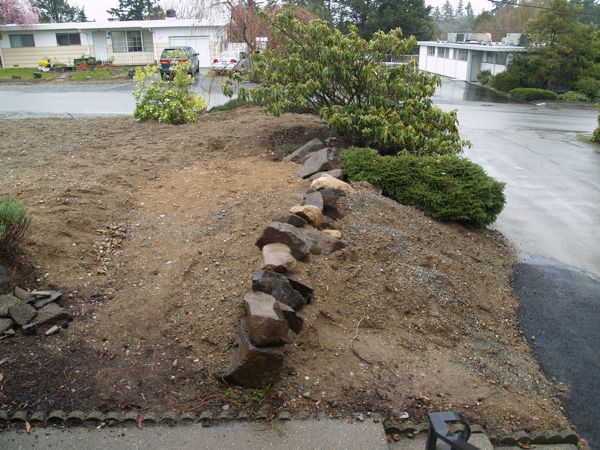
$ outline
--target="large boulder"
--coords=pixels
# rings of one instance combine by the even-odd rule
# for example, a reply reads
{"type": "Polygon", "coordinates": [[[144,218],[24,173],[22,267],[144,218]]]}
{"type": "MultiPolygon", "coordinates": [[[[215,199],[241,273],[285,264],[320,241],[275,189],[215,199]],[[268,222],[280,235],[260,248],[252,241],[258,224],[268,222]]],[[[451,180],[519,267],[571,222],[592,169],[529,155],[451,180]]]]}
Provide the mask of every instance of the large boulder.
{"type": "Polygon", "coordinates": [[[339,219],[344,216],[338,205],[340,197],[347,195],[344,191],[332,188],[326,188],[319,191],[322,196],[324,205],[323,210],[324,214],[329,217],[333,219],[339,219]]]}
{"type": "Polygon", "coordinates": [[[323,213],[322,209],[314,205],[307,204],[301,206],[297,205],[292,207],[290,210],[291,213],[295,214],[308,221],[316,228],[320,228],[322,224],[323,220],[323,213]]]}
{"type": "Polygon", "coordinates": [[[244,297],[244,302],[247,314],[246,319],[246,324],[248,336],[253,344],[258,347],[265,347],[282,345],[285,343],[289,328],[288,323],[284,318],[280,309],[276,307],[277,300],[272,296],[262,292],[252,292],[247,293],[244,297]]]}
{"type": "Polygon", "coordinates": [[[261,270],[253,273],[252,280],[252,290],[262,292],[270,295],[280,302],[296,310],[300,308],[311,301],[314,293],[313,289],[299,282],[289,278],[281,274],[265,270],[261,270]]]}
{"type": "Polygon", "coordinates": [[[323,198],[320,192],[316,190],[311,189],[303,194],[303,198],[302,205],[308,205],[315,206],[319,209],[322,210],[324,206],[323,203],[323,198]]]}
{"type": "Polygon", "coordinates": [[[286,157],[290,161],[298,163],[303,161],[307,155],[318,150],[323,148],[324,146],[323,142],[319,139],[315,138],[308,142],[286,157]]]}
{"type": "Polygon", "coordinates": [[[240,340],[236,355],[230,365],[229,369],[223,377],[224,381],[231,384],[235,384],[253,388],[258,388],[268,384],[273,384],[279,377],[283,365],[284,359],[283,346],[277,347],[260,348],[253,345],[250,341],[247,332],[246,320],[242,318],[240,329],[240,340]]]}
{"type": "Polygon", "coordinates": [[[336,169],[340,167],[340,162],[339,151],[334,148],[324,148],[309,155],[305,160],[301,167],[300,174],[302,178],[307,178],[316,173],[336,169]]]}
{"type": "Polygon", "coordinates": [[[282,243],[289,247],[294,258],[301,261],[305,260],[311,252],[312,241],[307,238],[304,228],[299,228],[286,223],[276,222],[272,222],[263,232],[255,244],[262,250],[265,245],[273,243],[282,243]]]}
{"type": "Polygon", "coordinates": [[[262,249],[263,261],[263,269],[283,273],[293,270],[297,263],[295,259],[292,255],[290,249],[287,245],[278,243],[264,245],[262,249]]]}

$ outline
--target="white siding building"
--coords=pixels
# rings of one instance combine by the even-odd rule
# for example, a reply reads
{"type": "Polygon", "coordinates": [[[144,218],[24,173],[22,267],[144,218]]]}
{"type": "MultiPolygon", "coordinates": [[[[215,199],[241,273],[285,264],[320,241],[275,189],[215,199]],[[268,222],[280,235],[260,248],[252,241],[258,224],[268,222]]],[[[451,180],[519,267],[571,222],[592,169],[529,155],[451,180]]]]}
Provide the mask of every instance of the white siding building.
{"type": "Polygon", "coordinates": [[[527,51],[525,47],[503,43],[481,42],[451,42],[419,41],[419,69],[425,71],[465,81],[477,81],[477,75],[483,70],[489,70],[494,75],[504,71],[513,54],[527,51]]]}
{"type": "Polygon", "coordinates": [[[110,61],[117,65],[131,65],[148,64],[158,60],[163,49],[170,46],[189,46],[199,53],[200,67],[209,67],[211,62],[225,46],[226,35],[225,28],[229,21],[225,14],[215,14],[202,20],[181,20],[175,19],[144,21],[124,21],[21,25],[7,25],[0,27],[3,35],[0,41],[0,56],[3,68],[24,67],[37,67],[39,59],[47,58],[52,62],[73,65],[73,60],[83,57],[94,57],[100,61],[110,61]]]}

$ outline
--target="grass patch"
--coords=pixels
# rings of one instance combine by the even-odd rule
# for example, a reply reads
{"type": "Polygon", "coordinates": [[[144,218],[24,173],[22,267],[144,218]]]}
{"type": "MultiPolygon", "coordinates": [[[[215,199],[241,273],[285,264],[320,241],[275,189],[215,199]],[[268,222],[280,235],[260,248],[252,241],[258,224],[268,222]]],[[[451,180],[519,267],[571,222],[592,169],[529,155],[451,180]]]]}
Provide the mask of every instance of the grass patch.
{"type": "Polygon", "coordinates": [[[355,181],[367,181],[383,187],[383,194],[403,204],[414,206],[433,218],[442,221],[452,221],[483,228],[492,223],[504,207],[505,199],[503,191],[504,184],[488,176],[480,166],[465,158],[452,155],[438,156],[416,156],[408,153],[391,156],[381,156],[374,149],[350,147],[342,152],[342,164],[350,180],[355,181]]]}
{"type": "MultiPolygon", "coordinates": [[[[23,80],[29,81],[34,80],[33,74],[39,72],[38,69],[32,68],[13,68],[1,69],[0,67],[0,80],[12,80],[14,76],[19,76],[23,80]]],[[[56,78],[57,74],[56,72],[40,72],[42,75],[42,79],[47,81],[56,78]]]]}
{"type": "Polygon", "coordinates": [[[102,69],[90,70],[72,72],[71,80],[78,81],[84,81],[90,79],[96,80],[105,79],[109,79],[118,78],[125,73],[125,70],[121,68],[114,71],[107,68],[102,69]]]}
{"type": "Polygon", "coordinates": [[[18,244],[27,230],[31,222],[31,218],[22,202],[10,195],[2,195],[0,198],[0,250],[7,251],[13,250],[18,244]]]}

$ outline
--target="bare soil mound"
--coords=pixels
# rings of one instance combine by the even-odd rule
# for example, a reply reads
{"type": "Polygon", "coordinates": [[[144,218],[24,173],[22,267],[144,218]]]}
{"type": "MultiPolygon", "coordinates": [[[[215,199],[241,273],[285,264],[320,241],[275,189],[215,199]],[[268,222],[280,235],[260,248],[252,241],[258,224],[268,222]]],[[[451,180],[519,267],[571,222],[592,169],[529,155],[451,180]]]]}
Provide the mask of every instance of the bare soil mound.
{"type": "Polygon", "coordinates": [[[252,107],[234,111],[205,115],[199,123],[176,127],[152,123],[138,124],[123,118],[65,120],[47,119],[0,122],[0,191],[15,194],[26,203],[33,215],[33,228],[22,254],[9,261],[0,257],[0,263],[13,269],[13,281],[27,288],[57,288],[65,292],[63,304],[74,312],[75,321],[58,335],[17,336],[0,341],[1,364],[0,408],[11,410],[157,410],[198,411],[228,404],[251,413],[286,409],[296,413],[322,411],[335,415],[378,410],[398,417],[406,411],[413,420],[421,420],[429,409],[460,409],[493,432],[520,429],[553,429],[567,426],[553,387],[544,377],[519,331],[510,281],[515,255],[500,234],[434,222],[416,210],[393,202],[362,186],[342,201],[346,216],[338,222],[349,246],[329,257],[311,256],[309,263],[300,263],[293,276],[316,289],[314,302],[304,308],[305,326],[296,343],[286,347],[286,369],[277,385],[254,390],[226,386],[217,378],[233,357],[244,293],[251,288],[251,275],[261,264],[255,240],[270,220],[298,202],[309,183],[298,178],[298,165],[275,161],[279,144],[302,143],[327,131],[316,117],[291,114],[275,119],[252,107]]]}

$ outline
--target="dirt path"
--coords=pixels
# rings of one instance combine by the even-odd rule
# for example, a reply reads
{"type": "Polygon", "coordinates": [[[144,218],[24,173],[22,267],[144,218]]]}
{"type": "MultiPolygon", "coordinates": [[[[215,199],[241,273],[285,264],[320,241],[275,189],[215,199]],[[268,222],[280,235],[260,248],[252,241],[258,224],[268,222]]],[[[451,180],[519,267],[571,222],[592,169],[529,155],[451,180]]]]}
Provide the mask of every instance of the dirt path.
{"type": "Polygon", "coordinates": [[[196,124],[174,127],[116,119],[3,121],[0,125],[1,156],[0,191],[14,193],[26,203],[34,215],[33,229],[14,277],[28,288],[58,287],[67,293],[65,303],[77,315],[70,328],[56,337],[17,337],[0,341],[0,352],[10,360],[1,367],[0,409],[203,410],[227,403],[250,412],[285,408],[295,412],[325,411],[338,416],[353,411],[386,411],[399,417],[405,410],[417,421],[430,409],[452,408],[462,410],[494,431],[518,429],[548,429],[566,427],[553,387],[542,375],[518,329],[509,277],[515,256],[500,234],[433,222],[421,214],[362,187],[345,201],[346,216],[339,223],[350,245],[330,258],[312,257],[308,264],[300,264],[294,276],[316,289],[316,300],[305,308],[306,327],[295,344],[287,347],[286,367],[281,381],[267,391],[226,387],[216,379],[232,357],[241,310],[241,297],[250,287],[250,276],[260,263],[254,241],[264,225],[297,202],[308,183],[298,180],[296,165],[271,160],[280,143],[302,143],[327,131],[315,117],[295,115],[274,119],[251,107],[235,111],[208,115],[196,124]]]}

